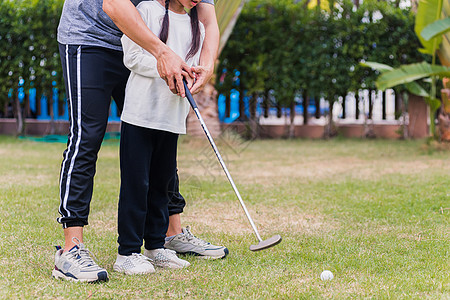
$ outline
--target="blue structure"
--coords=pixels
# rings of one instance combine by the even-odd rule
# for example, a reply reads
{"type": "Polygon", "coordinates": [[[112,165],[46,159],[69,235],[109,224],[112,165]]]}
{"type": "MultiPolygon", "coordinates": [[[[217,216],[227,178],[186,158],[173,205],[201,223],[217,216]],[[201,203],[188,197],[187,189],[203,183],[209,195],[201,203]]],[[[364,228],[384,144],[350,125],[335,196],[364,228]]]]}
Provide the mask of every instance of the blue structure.
{"type": "MultiPolygon", "coordinates": [[[[218,104],[219,118],[221,122],[227,123],[231,123],[235,121],[240,117],[239,104],[239,91],[232,89],[230,95],[230,117],[225,116],[226,110],[226,96],[220,93],[218,100],[218,104]]],[[[250,106],[251,96],[244,96],[243,99],[245,111],[245,115],[250,118],[250,106]]],[[[263,112],[261,106],[263,99],[259,97],[254,101],[257,101],[256,106],[256,116],[262,116],[263,112]]],[[[314,115],[316,111],[315,101],[313,97],[311,101],[307,108],[309,115],[314,115]]],[[[304,110],[301,99],[295,106],[295,111],[296,115],[303,115],[304,110]]],[[[290,116],[290,109],[282,107],[281,110],[282,115],[286,116],[290,116]]],[[[277,108],[271,107],[269,110],[269,115],[277,115],[277,108]]],[[[326,108],[321,108],[320,114],[323,115],[329,110],[326,108]]]]}
{"type": "Polygon", "coordinates": [[[120,121],[120,116],[118,114],[118,109],[116,104],[113,100],[111,103],[110,112],[110,114],[108,120],[109,121],[120,121]]]}
{"type": "MultiPolygon", "coordinates": [[[[38,100],[36,94],[36,89],[32,87],[29,91],[29,101],[30,109],[33,114],[37,114],[37,101],[41,101],[40,102],[40,114],[35,117],[39,120],[50,120],[51,117],[48,111],[48,98],[44,95],[38,100]]],[[[60,116],[59,111],[59,91],[55,86],[52,90],[53,108],[54,116],[54,120],[69,121],[69,115],[67,99],[65,97],[62,104],[63,108],[63,112],[60,116]]],[[[110,117],[109,115],[108,121],[120,121],[120,118],[116,104],[112,100],[111,107],[110,117]]],[[[19,99],[21,99],[21,103],[25,95],[24,91],[22,97],[19,89],[19,99]]]]}

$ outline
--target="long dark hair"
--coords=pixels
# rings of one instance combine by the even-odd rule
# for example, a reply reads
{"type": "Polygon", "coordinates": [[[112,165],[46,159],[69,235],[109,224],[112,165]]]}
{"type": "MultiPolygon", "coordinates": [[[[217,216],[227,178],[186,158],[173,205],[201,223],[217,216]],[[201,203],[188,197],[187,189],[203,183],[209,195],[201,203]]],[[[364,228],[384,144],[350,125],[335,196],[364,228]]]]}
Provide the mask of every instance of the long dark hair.
{"type": "MultiPolygon", "coordinates": [[[[185,59],[187,60],[192,57],[196,54],[200,47],[200,30],[197,9],[195,5],[190,11],[191,26],[192,34],[192,42],[191,47],[185,59]]],[[[165,14],[163,19],[161,31],[159,36],[161,41],[165,44],[167,42],[169,29],[169,6],[170,0],[165,0],[165,14]]]]}

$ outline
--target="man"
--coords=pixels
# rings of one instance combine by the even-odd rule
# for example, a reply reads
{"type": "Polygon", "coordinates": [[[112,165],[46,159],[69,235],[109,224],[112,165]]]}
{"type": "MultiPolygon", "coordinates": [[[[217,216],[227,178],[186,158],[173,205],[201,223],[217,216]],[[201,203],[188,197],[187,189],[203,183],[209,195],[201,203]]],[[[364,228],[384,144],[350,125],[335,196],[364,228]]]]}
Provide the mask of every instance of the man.
{"type": "MultiPolygon", "coordinates": [[[[57,249],[55,257],[55,268],[52,273],[53,277],[76,281],[108,281],[107,271],[95,264],[83,242],[83,227],[88,224],[89,207],[92,194],[96,160],[106,128],[110,102],[113,97],[119,109],[123,107],[124,92],[129,73],[121,61],[123,56],[120,39],[122,32],[156,57],[159,75],[165,80],[172,92],[185,96],[182,80],[183,76],[195,76],[196,82],[191,89],[193,93],[200,91],[212,75],[218,47],[219,33],[212,0],[204,0],[198,6],[199,19],[205,26],[206,34],[199,67],[191,68],[147,28],[135,7],[141,0],[66,0],[58,29],[58,39],[70,113],[70,130],[67,148],[63,155],[60,178],[60,204],[59,211],[61,216],[57,221],[63,225],[66,247],[57,249]]],[[[176,175],[172,185],[169,224],[165,247],[181,253],[192,253],[204,258],[224,258],[229,252],[225,247],[212,245],[195,237],[188,228],[181,228],[180,214],[183,210],[185,201],[178,191],[178,178],[176,175]]]]}

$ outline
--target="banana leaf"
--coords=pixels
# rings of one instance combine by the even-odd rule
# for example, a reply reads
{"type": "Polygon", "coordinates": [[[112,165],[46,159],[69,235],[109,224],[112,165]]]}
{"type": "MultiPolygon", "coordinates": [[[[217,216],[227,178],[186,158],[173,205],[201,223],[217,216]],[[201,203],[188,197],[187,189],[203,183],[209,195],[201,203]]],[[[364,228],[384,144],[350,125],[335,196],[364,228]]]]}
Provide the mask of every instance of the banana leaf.
{"type": "Polygon", "coordinates": [[[420,52],[431,55],[434,55],[436,50],[439,49],[439,46],[442,42],[442,36],[438,36],[434,39],[426,41],[421,35],[424,28],[438,20],[441,19],[441,14],[442,10],[443,0],[420,0],[416,16],[415,31],[418,37],[424,48],[420,52]]]}
{"type": "MultiPolygon", "coordinates": [[[[438,51],[438,55],[442,65],[450,66],[450,32],[446,32],[448,33],[444,34],[444,38],[440,48],[438,51]]],[[[450,17],[450,1],[444,1],[442,12],[442,14],[443,18],[450,17]]]]}
{"type": "Polygon", "coordinates": [[[440,35],[442,35],[450,31],[450,17],[445,18],[447,19],[438,20],[431,24],[430,24],[424,28],[421,34],[422,37],[427,41],[440,35]]]}
{"type": "Polygon", "coordinates": [[[215,5],[215,9],[221,37],[220,38],[219,53],[224,47],[229,37],[243,7],[245,0],[219,0],[221,1],[216,1],[215,5]]]}
{"type": "MultiPolygon", "coordinates": [[[[404,85],[408,91],[412,94],[413,94],[424,97],[429,97],[429,93],[424,89],[416,82],[412,81],[414,82],[405,83],[404,85]]],[[[360,65],[365,67],[369,67],[376,70],[380,71],[381,73],[386,72],[393,70],[394,70],[391,66],[384,64],[373,62],[367,61],[369,62],[361,62],[360,65]]]]}
{"type": "Polygon", "coordinates": [[[379,76],[376,82],[377,87],[382,90],[396,86],[400,84],[404,84],[412,82],[416,80],[424,78],[433,76],[437,76],[441,78],[446,77],[450,77],[450,67],[441,66],[437,65],[432,65],[426,62],[414,64],[408,65],[404,65],[396,69],[390,71],[384,72],[379,76]]]}
{"type": "Polygon", "coordinates": [[[365,62],[360,62],[361,67],[362,66],[371,68],[379,71],[382,72],[393,70],[394,69],[390,66],[385,64],[374,62],[369,61],[365,62]]]}

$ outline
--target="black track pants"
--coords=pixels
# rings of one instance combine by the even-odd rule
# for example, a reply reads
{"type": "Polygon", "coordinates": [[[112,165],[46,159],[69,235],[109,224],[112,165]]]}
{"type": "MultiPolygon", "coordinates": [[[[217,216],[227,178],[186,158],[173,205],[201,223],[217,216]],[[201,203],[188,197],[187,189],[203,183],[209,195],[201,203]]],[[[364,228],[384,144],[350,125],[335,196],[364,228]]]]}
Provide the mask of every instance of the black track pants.
{"type": "Polygon", "coordinates": [[[66,96],[68,100],[70,123],[70,130],[68,138],[67,148],[64,152],[60,176],[60,204],[59,211],[61,216],[58,220],[64,228],[72,226],[83,226],[88,224],[88,216],[93,187],[93,178],[95,174],[97,157],[106,129],[111,99],[113,97],[119,109],[123,108],[124,92],[129,72],[122,63],[123,55],[121,51],[116,51],[98,47],[71,45],[65,45],[59,44],[59,48],[66,87],[66,96]]]}
{"type": "Polygon", "coordinates": [[[163,248],[166,233],[168,228],[169,220],[168,204],[169,200],[168,189],[170,181],[175,177],[176,169],[176,156],[178,135],[173,133],[140,127],[123,122],[121,130],[120,153],[121,183],[118,216],[118,232],[119,254],[128,255],[141,252],[142,241],[145,241],[145,249],[163,248]]]}
{"type": "MultiPolygon", "coordinates": [[[[112,96],[121,112],[123,105],[126,83],[130,72],[123,64],[123,52],[100,47],[59,44],[59,49],[66,88],[66,96],[68,100],[70,123],[70,130],[68,138],[67,148],[64,152],[60,176],[60,201],[58,222],[62,223],[64,228],[75,226],[83,226],[88,224],[89,209],[93,188],[93,179],[95,174],[97,157],[106,129],[111,99],[112,96]]],[[[181,213],[185,205],[185,201],[178,190],[178,180],[176,176],[169,185],[171,200],[169,204],[170,214],[181,213]]]]}

